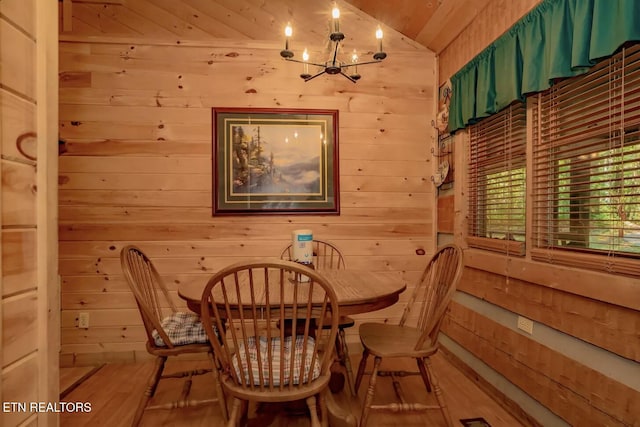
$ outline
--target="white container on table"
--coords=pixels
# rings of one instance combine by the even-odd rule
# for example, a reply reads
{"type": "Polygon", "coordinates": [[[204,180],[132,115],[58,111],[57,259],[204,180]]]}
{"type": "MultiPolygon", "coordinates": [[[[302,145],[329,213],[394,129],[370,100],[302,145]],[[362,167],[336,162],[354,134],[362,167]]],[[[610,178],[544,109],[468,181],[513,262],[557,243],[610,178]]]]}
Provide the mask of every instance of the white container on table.
{"type": "MultiPolygon", "coordinates": [[[[313,257],[313,235],[312,230],[306,229],[292,231],[292,260],[299,263],[310,266],[312,269],[313,257]]],[[[308,282],[310,279],[306,276],[302,275],[299,279],[300,282],[308,282]]]]}

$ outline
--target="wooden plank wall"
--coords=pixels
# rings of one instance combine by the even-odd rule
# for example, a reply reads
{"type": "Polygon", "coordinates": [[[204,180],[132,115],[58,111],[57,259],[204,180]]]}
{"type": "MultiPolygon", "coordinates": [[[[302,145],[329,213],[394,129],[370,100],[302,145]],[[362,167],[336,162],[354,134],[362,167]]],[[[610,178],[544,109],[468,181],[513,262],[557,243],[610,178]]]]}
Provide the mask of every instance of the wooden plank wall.
{"type": "Polygon", "coordinates": [[[484,9],[480,11],[470,24],[439,54],[439,83],[442,84],[485,48],[503,34],[515,23],[534,8],[542,0],[520,0],[516,1],[506,0],[490,0],[484,9]]]}
{"type": "MultiPolygon", "coordinates": [[[[450,315],[443,326],[444,333],[474,358],[537,401],[566,423],[573,425],[599,425],[622,426],[636,425],[640,419],[640,391],[618,380],[611,367],[601,364],[595,369],[588,363],[589,353],[570,357],[562,351],[576,339],[594,346],[592,352],[613,360],[620,357],[624,364],[636,367],[635,373],[640,372],[640,302],[637,278],[622,277],[532,262],[529,258],[516,259],[477,250],[466,250],[467,265],[458,291],[476,299],[483,310],[477,310],[456,301],[452,305],[450,315]],[[505,311],[534,320],[534,335],[530,336],[517,331],[514,324],[505,326],[497,314],[505,311]],[[548,327],[566,337],[566,343],[553,341],[539,332],[544,327],[548,327]]],[[[513,2],[493,0],[477,18],[440,56],[439,80],[443,82],[539,2],[533,0],[513,2]]],[[[455,214],[454,235],[456,241],[464,245],[466,204],[465,193],[465,153],[468,141],[463,131],[455,136],[456,145],[455,214]]],[[[508,403],[506,388],[497,387],[498,394],[508,403]]]]}
{"type": "MultiPolygon", "coordinates": [[[[1,255],[0,268],[1,275],[0,286],[0,339],[2,349],[0,353],[0,394],[2,402],[31,402],[39,400],[40,393],[39,384],[38,333],[39,323],[37,271],[36,162],[25,157],[18,151],[16,143],[20,136],[29,132],[36,132],[36,78],[35,1],[9,0],[0,3],[0,128],[1,137],[0,152],[0,170],[2,181],[0,192],[1,255]]],[[[36,414],[14,411],[1,414],[2,424],[6,426],[14,426],[24,422],[28,425],[36,421],[36,414]]],[[[37,145],[36,138],[30,137],[23,140],[23,149],[32,156],[36,155],[37,145]]]]}
{"type": "MultiPolygon", "coordinates": [[[[301,38],[313,39],[315,33],[324,34],[325,22],[315,10],[278,1],[250,7],[254,2],[198,2],[213,17],[222,10],[245,4],[244,12],[253,15],[257,22],[270,22],[261,39],[240,21],[226,33],[205,37],[190,33],[190,39],[160,31],[161,14],[154,16],[155,22],[131,23],[138,16],[118,5],[110,6],[109,20],[116,34],[121,22],[148,34],[117,38],[102,26],[104,38],[86,37],[102,24],[74,5],[73,33],[60,36],[60,135],[67,143],[67,152],[59,158],[60,269],[62,277],[62,365],[144,357],[144,335],[135,303],[121,273],[119,253],[124,244],[135,243],[153,258],[177,302],[176,289],[181,282],[204,282],[217,269],[246,257],[278,256],[295,228],[311,228],[315,236],[335,242],[344,252],[350,268],[403,271],[407,280],[414,280],[434,248],[434,194],[431,182],[431,126],[435,104],[435,55],[389,30],[384,36],[389,56],[385,63],[361,67],[362,80],[354,84],[340,76],[320,77],[306,84],[298,77],[299,67],[281,60],[272,22],[286,22],[286,15],[292,12],[301,38]],[[212,217],[211,137],[211,107],[228,107],[339,109],[340,216],[252,216],[212,217]],[[90,313],[90,329],[77,329],[79,312],[90,313]]],[[[341,27],[345,33],[360,27],[375,28],[376,23],[358,11],[344,6],[341,27]]],[[[396,306],[358,319],[399,318],[399,310],[396,306]]],[[[127,6],[150,7],[146,1],[127,2],[127,6]]],[[[356,340],[357,328],[350,328],[350,339],[356,340]]],[[[367,39],[356,34],[354,45],[367,39]]],[[[330,11],[330,1],[318,8],[330,11]]]]}

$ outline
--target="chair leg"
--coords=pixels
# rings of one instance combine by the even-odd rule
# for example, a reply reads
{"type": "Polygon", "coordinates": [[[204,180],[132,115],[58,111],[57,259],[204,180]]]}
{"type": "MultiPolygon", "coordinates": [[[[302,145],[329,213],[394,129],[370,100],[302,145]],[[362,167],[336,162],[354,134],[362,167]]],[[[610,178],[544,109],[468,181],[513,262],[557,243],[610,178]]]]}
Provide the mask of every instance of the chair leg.
{"type": "Polygon", "coordinates": [[[346,373],[346,379],[351,395],[355,397],[356,393],[354,386],[352,365],[351,364],[347,342],[345,333],[344,328],[340,328],[338,332],[337,338],[337,343],[340,348],[339,353],[339,357],[343,363],[345,367],[346,373]]]}
{"type": "Polygon", "coordinates": [[[318,411],[316,403],[316,397],[317,396],[313,395],[306,398],[306,403],[308,407],[310,415],[311,423],[311,427],[321,427],[320,422],[318,416],[318,411]]]}
{"type": "Polygon", "coordinates": [[[431,393],[432,390],[429,378],[426,369],[425,369],[423,360],[419,359],[416,359],[417,365],[424,383],[426,387],[428,393],[431,393]]]}
{"type": "Polygon", "coordinates": [[[380,357],[376,356],[374,360],[374,365],[369,384],[363,407],[362,414],[359,426],[361,427],[365,427],[367,422],[370,410],[373,400],[379,367],[382,359],[380,357]]]}
{"type": "Polygon", "coordinates": [[[147,388],[138,406],[132,423],[132,427],[138,426],[141,420],[146,407],[148,405],[149,401],[154,395],[163,371],[166,360],[166,357],[157,357],[155,362],[154,369],[149,378],[147,388]]]}
{"type": "Polygon", "coordinates": [[[447,426],[452,427],[453,423],[446,404],[443,394],[436,376],[433,370],[431,363],[430,358],[427,357],[423,359],[425,368],[431,383],[439,406],[447,426]]]}
{"type": "Polygon", "coordinates": [[[325,389],[318,394],[318,402],[320,409],[320,415],[321,427],[329,427],[329,414],[326,394],[329,392],[325,389]]]}
{"type": "Polygon", "coordinates": [[[227,423],[227,427],[237,427],[241,416],[242,408],[242,401],[237,398],[233,398],[232,406],[230,415],[227,423]]]}
{"type": "Polygon", "coordinates": [[[366,366],[368,355],[369,357],[369,351],[365,348],[363,351],[358,370],[354,386],[356,394],[357,394],[366,366]]]}
{"type": "Polygon", "coordinates": [[[247,425],[249,413],[248,414],[249,406],[249,401],[245,400],[241,400],[241,405],[239,421],[239,426],[243,426],[247,425]]]}
{"type": "Polygon", "coordinates": [[[220,374],[220,370],[217,362],[212,352],[209,352],[208,355],[213,367],[212,373],[214,377],[215,384],[214,385],[218,401],[224,421],[228,421],[229,417],[227,406],[226,397],[222,388],[221,383],[220,374]]]}

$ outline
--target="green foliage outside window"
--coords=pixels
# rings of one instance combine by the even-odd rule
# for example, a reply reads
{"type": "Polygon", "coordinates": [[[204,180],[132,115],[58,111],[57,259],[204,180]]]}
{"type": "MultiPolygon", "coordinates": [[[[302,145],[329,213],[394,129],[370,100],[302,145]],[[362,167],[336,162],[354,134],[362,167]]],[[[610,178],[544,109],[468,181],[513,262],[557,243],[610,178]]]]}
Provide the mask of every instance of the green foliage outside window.
{"type": "Polygon", "coordinates": [[[485,226],[485,237],[521,241],[525,241],[525,167],[518,168],[486,175],[486,194],[485,198],[487,205],[484,216],[485,226]]]}
{"type": "Polygon", "coordinates": [[[568,159],[557,160],[558,180],[556,208],[557,224],[556,236],[559,246],[575,247],[596,250],[608,250],[613,247],[619,252],[640,253],[640,166],[640,143],[623,147],[599,151],[588,155],[589,159],[585,163],[584,156],[568,159]],[[582,166],[572,171],[573,162],[582,166]]]}

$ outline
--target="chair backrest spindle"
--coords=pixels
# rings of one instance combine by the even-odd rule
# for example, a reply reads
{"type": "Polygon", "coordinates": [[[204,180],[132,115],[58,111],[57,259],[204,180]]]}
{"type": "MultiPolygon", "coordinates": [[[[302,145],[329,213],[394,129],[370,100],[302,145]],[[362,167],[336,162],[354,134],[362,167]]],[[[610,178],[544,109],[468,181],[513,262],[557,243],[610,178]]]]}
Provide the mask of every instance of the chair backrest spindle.
{"type": "Polygon", "coordinates": [[[171,341],[161,326],[163,315],[163,307],[172,313],[176,312],[176,307],[169,295],[168,291],[151,260],[136,246],[130,245],[121,250],[121,264],[123,272],[137,303],[148,339],[148,342],[153,343],[153,330],[157,332],[168,347],[173,348],[171,341]]]}
{"type": "MultiPolygon", "coordinates": [[[[315,338],[325,316],[331,312],[338,313],[338,303],[332,288],[324,278],[311,269],[293,262],[276,259],[237,263],[222,270],[208,281],[201,300],[201,318],[214,348],[214,354],[219,360],[223,376],[237,387],[252,391],[274,391],[295,390],[305,388],[320,375],[328,375],[331,360],[331,352],[321,351],[315,338]],[[310,278],[310,282],[299,282],[294,279],[301,273],[310,278]]],[[[333,321],[330,339],[334,340],[337,332],[337,315],[333,321]]]]}
{"type": "MultiPolygon", "coordinates": [[[[344,257],[339,249],[332,243],[324,240],[314,239],[312,242],[314,268],[317,270],[344,269],[346,265],[344,257]]],[[[289,244],[282,252],[280,258],[286,260],[293,260],[293,251],[292,244],[289,244]]]]}
{"type": "Polygon", "coordinates": [[[443,318],[443,315],[454,292],[463,270],[463,263],[462,250],[456,245],[451,244],[439,248],[429,262],[422,274],[405,308],[399,325],[404,325],[409,319],[413,311],[417,309],[416,327],[423,332],[416,346],[416,349],[420,348],[428,339],[432,342],[437,342],[437,338],[443,318]]]}

